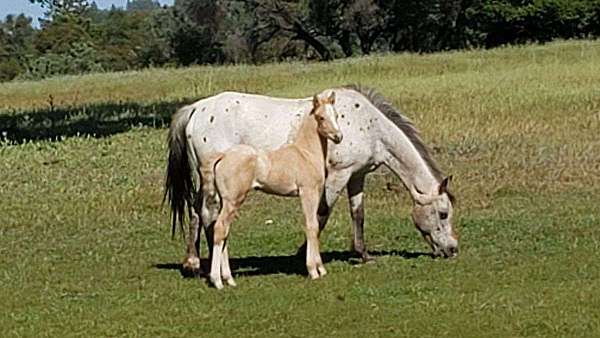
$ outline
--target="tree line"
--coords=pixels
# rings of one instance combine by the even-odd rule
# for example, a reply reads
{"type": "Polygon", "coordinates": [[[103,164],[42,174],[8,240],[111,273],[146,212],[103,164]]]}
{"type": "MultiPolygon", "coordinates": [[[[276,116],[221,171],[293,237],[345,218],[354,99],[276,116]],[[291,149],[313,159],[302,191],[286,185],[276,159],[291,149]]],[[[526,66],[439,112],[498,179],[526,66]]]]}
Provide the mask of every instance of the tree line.
{"type": "Polygon", "coordinates": [[[46,9],[39,28],[33,28],[31,19],[23,15],[10,15],[0,22],[0,82],[15,79],[38,79],[61,74],[76,74],[98,71],[118,71],[148,67],[183,66],[195,64],[258,63],[299,59],[329,60],[378,52],[426,52],[470,48],[489,48],[501,45],[548,41],[558,38],[592,38],[600,36],[600,0],[305,0],[295,1],[273,0],[175,0],[173,6],[161,6],[156,0],[128,0],[126,8],[99,9],[93,1],[81,0],[30,0],[46,9]]]}

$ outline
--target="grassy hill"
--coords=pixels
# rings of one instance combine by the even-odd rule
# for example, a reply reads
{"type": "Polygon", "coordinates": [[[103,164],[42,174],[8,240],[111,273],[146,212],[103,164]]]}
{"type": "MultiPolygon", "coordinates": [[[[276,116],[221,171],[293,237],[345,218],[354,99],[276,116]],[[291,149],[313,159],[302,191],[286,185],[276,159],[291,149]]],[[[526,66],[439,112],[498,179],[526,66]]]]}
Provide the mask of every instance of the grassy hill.
{"type": "Polygon", "coordinates": [[[259,66],[201,67],[63,77],[37,82],[0,83],[0,202],[0,336],[343,336],[600,336],[600,267],[598,263],[600,215],[600,41],[577,41],[490,50],[420,55],[408,54],[365,57],[318,64],[293,63],[259,66]],[[461,254],[457,260],[435,260],[420,254],[428,250],[409,219],[411,203],[406,193],[385,189],[400,182],[385,171],[369,176],[366,195],[366,232],[368,249],[378,257],[376,263],[363,265],[349,254],[351,231],[346,198],[341,198],[323,235],[322,246],[329,276],[313,283],[303,275],[304,264],[293,256],[303,238],[299,201],[254,194],[244,206],[232,229],[230,252],[239,287],[218,292],[199,279],[181,277],[178,267],[184,252],[180,236],[171,241],[168,211],[161,207],[163,176],[166,159],[166,128],[171,114],[183,104],[224,90],[239,90],[279,96],[300,97],[347,83],[360,83],[375,87],[415,122],[444,171],[454,175],[453,189],[458,197],[455,222],[461,237],[461,254]]]}

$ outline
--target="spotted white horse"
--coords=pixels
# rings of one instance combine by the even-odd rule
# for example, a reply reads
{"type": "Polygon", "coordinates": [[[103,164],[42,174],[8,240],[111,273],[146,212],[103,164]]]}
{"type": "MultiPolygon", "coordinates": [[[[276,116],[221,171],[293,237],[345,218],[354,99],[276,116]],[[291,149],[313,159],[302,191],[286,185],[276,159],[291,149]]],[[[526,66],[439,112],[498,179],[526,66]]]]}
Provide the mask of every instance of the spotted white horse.
{"type": "MultiPolygon", "coordinates": [[[[365,175],[384,165],[397,175],[408,189],[413,200],[412,218],[417,228],[430,246],[435,256],[452,257],[458,255],[458,240],[453,228],[453,198],[448,189],[449,178],[442,174],[413,124],[380,95],[373,90],[358,86],[347,86],[342,88],[328,89],[318,95],[326,96],[334,89],[337,97],[335,107],[339,114],[339,124],[345,139],[339,144],[329,143],[325,188],[318,212],[320,228],[324,227],[336,201],[345,186],[348,194],[353,228],[353,250],[366,261],[370,259],[364,243],[364,213],[363,204],[365,175]]],[[[215,196],[203,196],[200,164],[208,154],[225,151],[235,145],[246,144],[258,149],[272,150],[292,141],[303,118],[312,109],[312,98],[288,99],[234,92],[224,92],[198,101],[179,110],[173,117],[168,137],[169,155],[166,178],[165,198],[169,201],[173,217],[173,233],[179,221],[182,228],[186,212],[190,218],[186,257],[183,266],[188,272],[198,272],[200,267],[199,252],[199,226],[201,222],[205,228],[210,249],[212,244],[211,225],[220,205],[215,202],[215,196]]]]}

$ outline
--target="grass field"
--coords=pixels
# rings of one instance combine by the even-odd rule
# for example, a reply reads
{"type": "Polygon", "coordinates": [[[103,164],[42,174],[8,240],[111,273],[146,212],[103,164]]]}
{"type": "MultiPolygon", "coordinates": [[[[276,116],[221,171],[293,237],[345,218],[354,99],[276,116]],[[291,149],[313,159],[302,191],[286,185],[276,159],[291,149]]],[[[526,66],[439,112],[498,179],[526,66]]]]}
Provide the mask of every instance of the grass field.
{"type": "Polygon", "coordinates": [[[421,55],[376,56],[316,64],[295,63],[259,66],[201,67],[92,75],[0,84],[0,211],[0,336],[318,336],[329,337],[404,336],[419,337],[600,336],[600,87],[600,41],[583,41],[490,50],[421,55]],[[340,200],[321,240],[329,275],[313,283],[304,276],[304,264],[293,256],[303,237],[298,201],[253,194],[233,226],[230,252],[239,287],[218,292],[199,279],[182,277],[178,268],[185,252],[180,236],[171,241],[168,210],[161,207],[163,176],[166,161],[165,128],[171,114],[182,104],[224,90],[240,90],[282,96],[308,96],[322,89],[357,82],[377,88],[418,125],[444,171],[454,175],[453,188],[458,198],[455,222],[461,237],[461,252],[457,260],[433,260],[411,221],[408,194],[386,190],[387,183],[399,184],[398,179],[382,171],[368,177],[366,201],[366,245],[377,258],[374,264],[361,264],[349,253],[351,230],[346,198],[340,200]]]}

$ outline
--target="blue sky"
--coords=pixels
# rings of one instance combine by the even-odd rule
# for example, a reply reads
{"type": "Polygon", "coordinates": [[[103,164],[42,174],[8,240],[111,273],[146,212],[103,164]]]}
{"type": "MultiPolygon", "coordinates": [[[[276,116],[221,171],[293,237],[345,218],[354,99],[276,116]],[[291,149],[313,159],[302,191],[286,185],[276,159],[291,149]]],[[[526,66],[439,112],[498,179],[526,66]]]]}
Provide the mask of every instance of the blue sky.
{"type": "MultiPolygon", "coordinates": [[[[17,14],[24,13],[28,16],[33,18],[34,23],[37,27],[37,18],[42,17],[44,12],[44,10],[37,4],[31,4],[29,0],[0,0],[0,19],[4,20],[5,17],[10,14],[17,14]]],[[[95,0],[95,1],[99,8],[109,8],[113,4],[118,7],[125,7],[127,0],[95,0]]],[[[162,4],[172,4],[174,0],[158,0],[162,4]]]]}

